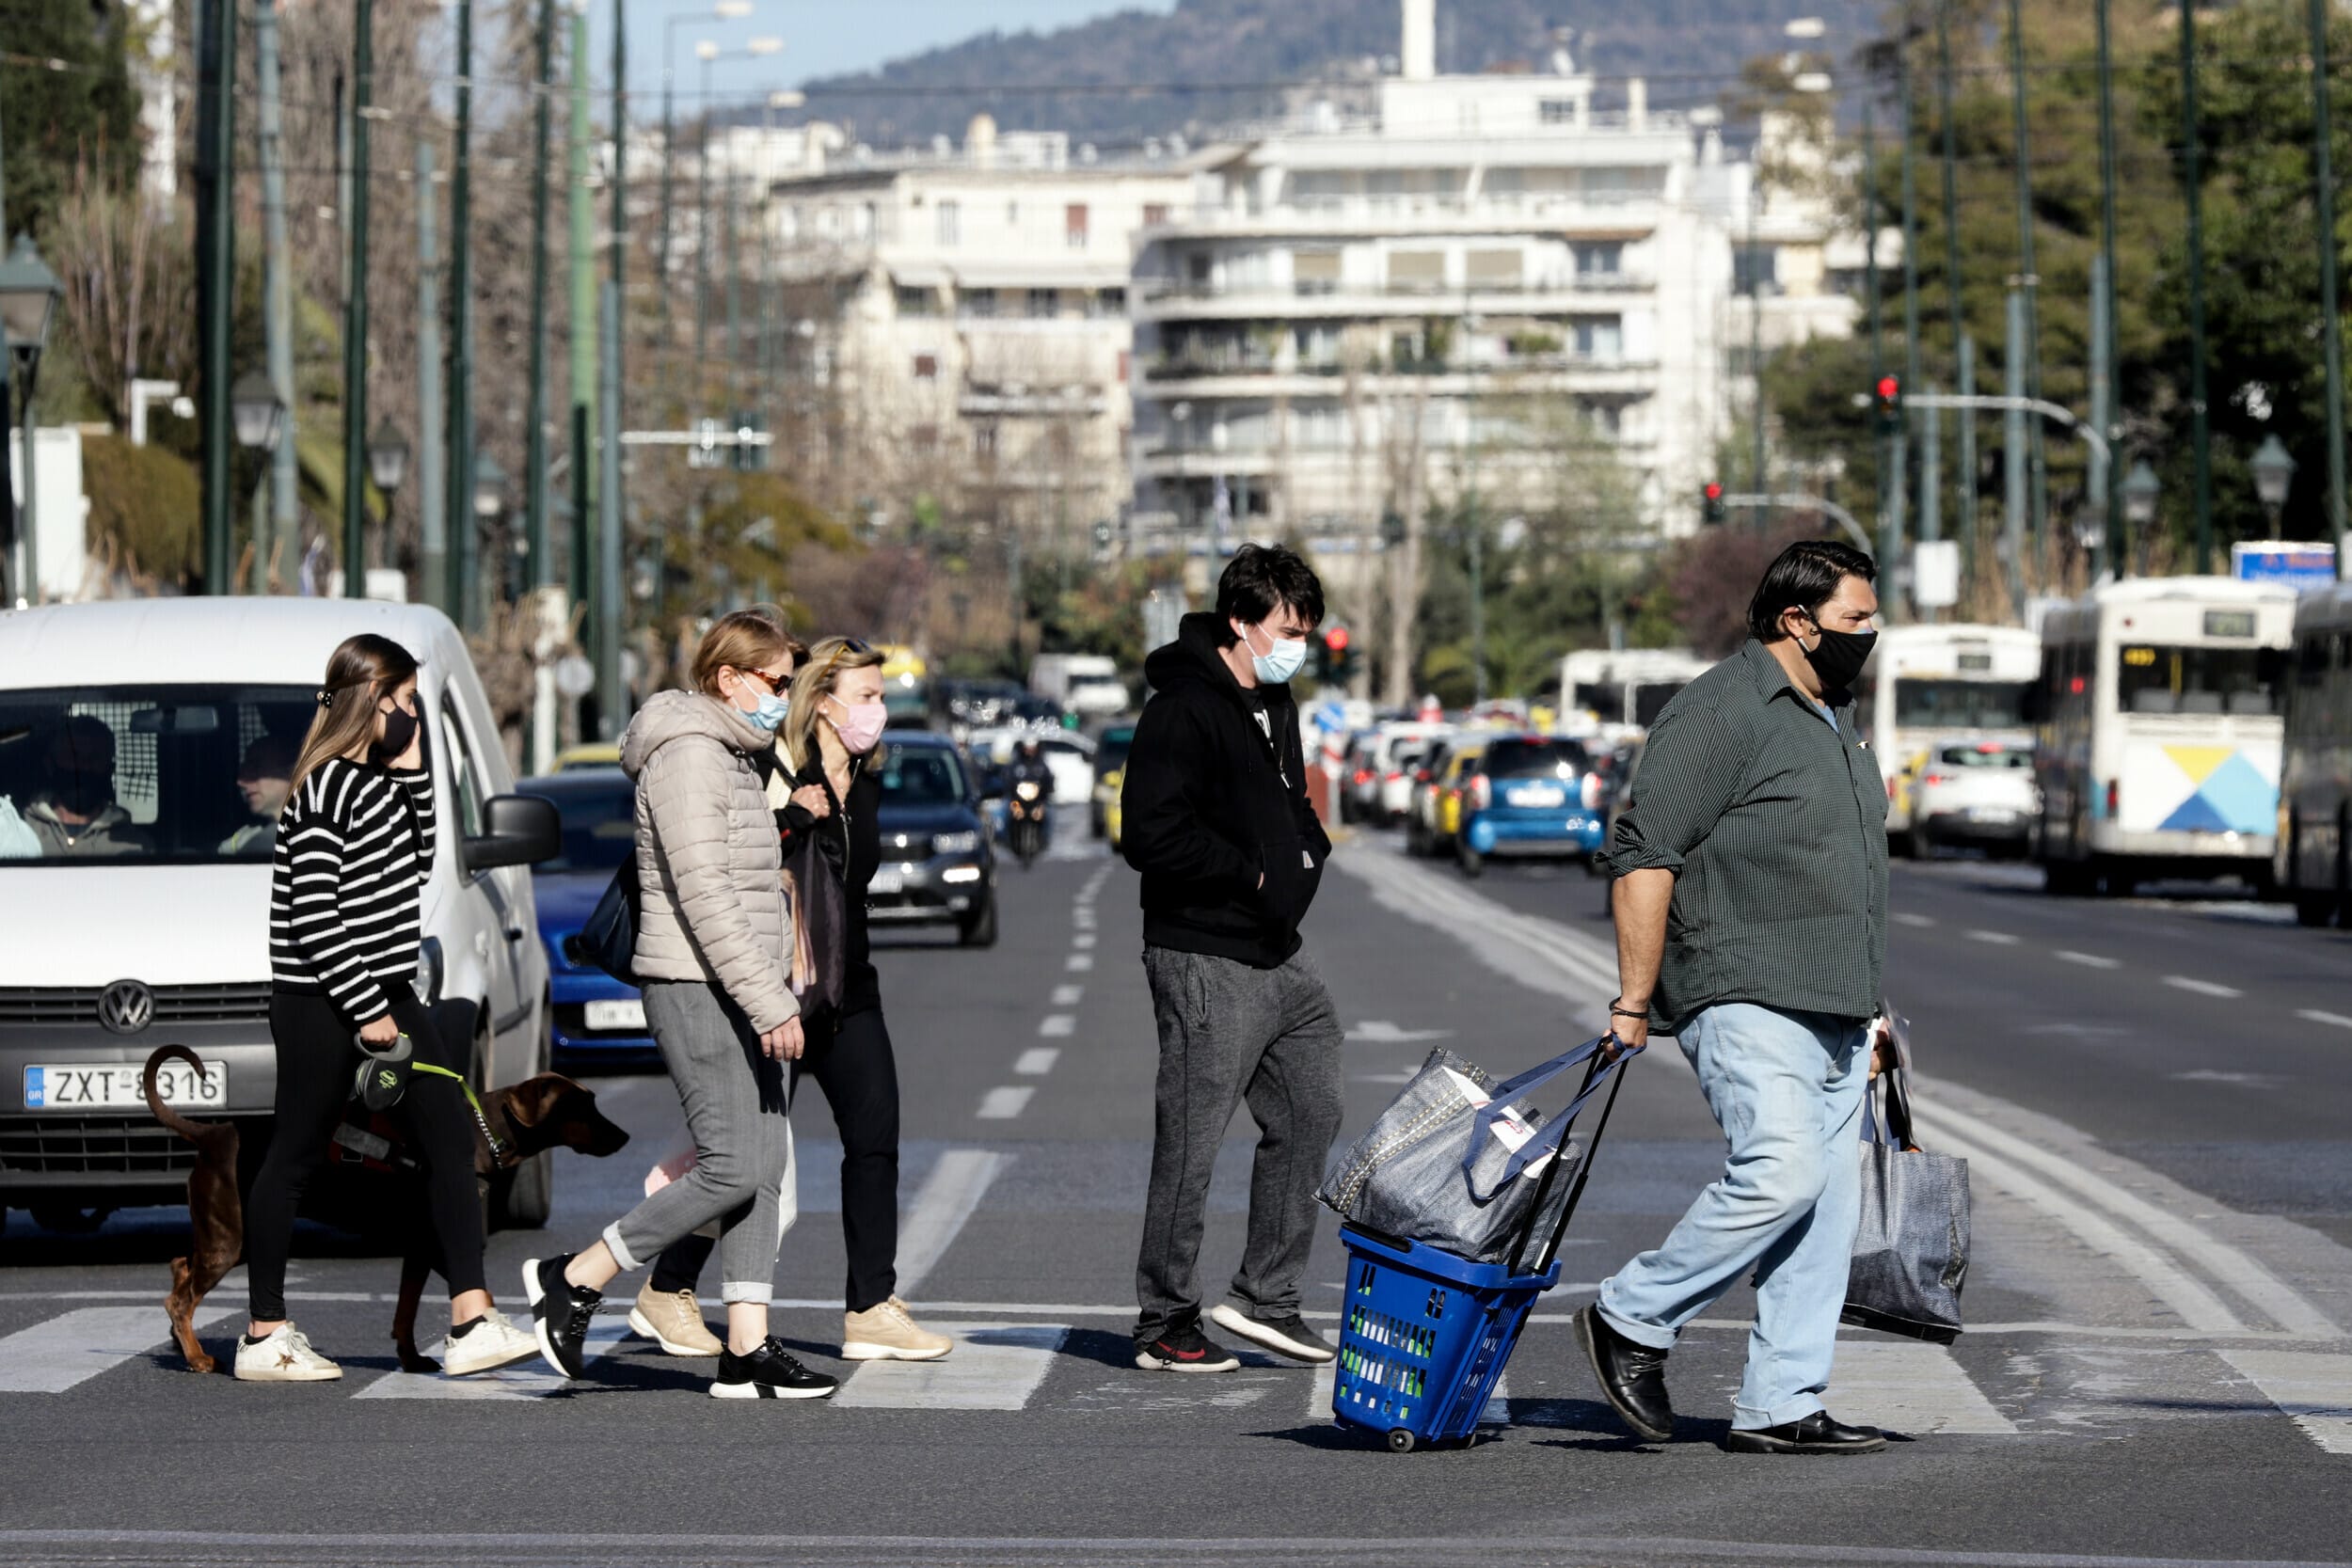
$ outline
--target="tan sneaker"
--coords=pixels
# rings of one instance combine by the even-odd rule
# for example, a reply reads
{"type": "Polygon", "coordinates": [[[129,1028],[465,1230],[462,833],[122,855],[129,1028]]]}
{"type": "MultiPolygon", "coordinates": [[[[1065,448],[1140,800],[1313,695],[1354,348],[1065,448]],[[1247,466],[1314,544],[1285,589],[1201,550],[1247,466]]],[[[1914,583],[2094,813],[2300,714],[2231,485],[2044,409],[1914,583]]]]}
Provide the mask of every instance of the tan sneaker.
{"type": "Polygon", "coordinates": [[[904,1302],[894,1295],[867,1311],[846,1313],[842,1356],[850,1361],[890,1360],[921,1361],[941,1358],[954,1347],[953,1338],[925,1330],[914,1321],[904,1302]]]}
{"type": "Polygon", "coordinates": [[[259,1382],[312,1382],[339,1380],[343,1375],[342,1367],[314,1350],[305,1335],[289,1321],[262,1339],[239,1337],[232,1373],[237,1380],[259,1382]]]}
{"type": "Polygon", "coordinates": [[[632,1331],[654,1340],[666,1354],[681,1357],[708,1357],[720,1355],[725,1346],[707,1326],[695,1293],[691,1288],[674,1292],[658,1292],[649,1281],[641,1290],[628,1318],[632,1331]]]}

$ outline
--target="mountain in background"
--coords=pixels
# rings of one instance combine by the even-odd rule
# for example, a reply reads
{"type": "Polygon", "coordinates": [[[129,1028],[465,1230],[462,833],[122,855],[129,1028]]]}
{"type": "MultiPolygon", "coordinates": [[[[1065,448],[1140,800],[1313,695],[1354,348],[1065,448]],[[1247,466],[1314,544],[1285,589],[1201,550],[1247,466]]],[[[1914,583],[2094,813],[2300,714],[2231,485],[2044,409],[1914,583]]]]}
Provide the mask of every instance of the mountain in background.
{"type": "MultiPolygon", "coordinates": [[[[962,135],[972,116],[986,110],[1006,130],[1059,130],[1108,149],[1179,133],[1197,140],[1218,128],[1280,108],[1284,83],[1361,80],[1399,49],[1400,0],[1181,0],[1169,15],[1130,10],[1053,32],[987,33],[866,72],[806,83],[809,117],[848,124],[858,139],[881,148],[962,135]]],[[[1846,61],[1880,26],[1877,0],[1438,0],[1438,64],[1441,72],[1549,69],[1554,28],[1571,26],[1576,67],[1604,77],[1646,76],[1653,107],[1669,108],[1720,103],[1736,86],[1742,64],[1789,46],[1783,25],[1793,17],[1819,16],[1828,24],[1827,38],[1810,45],[1846,61]]],[[[1619,95],[1604,81],[1603,107],[1619,95]]]]}

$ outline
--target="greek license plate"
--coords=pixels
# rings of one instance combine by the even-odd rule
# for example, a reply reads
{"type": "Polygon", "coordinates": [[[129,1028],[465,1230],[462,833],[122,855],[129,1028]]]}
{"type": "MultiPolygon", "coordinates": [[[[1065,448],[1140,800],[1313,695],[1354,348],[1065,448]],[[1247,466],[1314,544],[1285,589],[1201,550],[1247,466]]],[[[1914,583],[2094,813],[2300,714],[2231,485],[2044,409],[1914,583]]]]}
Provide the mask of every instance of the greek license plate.
{"type": "Polygon", "coordinates": [[[1556,807],[1565,803],[1565,793],[1556,785],[1539,784],[1514,787],[1506,791],[1505,799],[1510,805],[1522,807],[1556,807]]]}
{"type": "MultiPolygon", "coordinates": [[[[146,1104],[141,1085],[142,1064],[101,1064],[97,1065],[30,1065],[24,1069],[24,1104],[27,1111],[140,1108],[146,1104]]],[[[201,1073],[180,1063],[164,1064],[157,1075],[159,1092],[167,1104],[183,1107],[221,1108],[227,1104],[226,1067],[214,1064],[201,1073]]]]}
{"type": "Polygon", "coordinates": [[[584,1004],[584,1023],[587,1030],[601,1032],[633,1031],[642,1032],[647,1027],[643,1001],[639,999],[594,1001],[584,1004]]]}
{"type": "Polygon", "coordinates": [[[897,895],[903,891],[905,883],[902,870],[895,867],[885,867],[877,869],[872,878],[867,891],[869,895],[897,895]]]}
{"type": "Polygon", "coordinates": [[[2014,808],[1975,807],[1970,809],[1968,815],[1972,820],[1989,822],[2014,822],[2020,815],[2014,808]]]}

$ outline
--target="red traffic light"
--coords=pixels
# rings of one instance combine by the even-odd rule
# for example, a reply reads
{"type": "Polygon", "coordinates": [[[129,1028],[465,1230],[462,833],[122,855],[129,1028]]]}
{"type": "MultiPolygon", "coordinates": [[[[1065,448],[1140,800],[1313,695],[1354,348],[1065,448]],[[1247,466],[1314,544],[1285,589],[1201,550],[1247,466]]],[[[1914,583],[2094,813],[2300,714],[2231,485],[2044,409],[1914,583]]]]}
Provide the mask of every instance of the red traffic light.
{"type": "Polygon", "coordinates": [[[1334,654],[1343,653],[1350,644],[1350,633],[1344,626],[1334,626],[1325,635],[1324,641],[1329,651],[1334,654]]]}
{"type": "Polygon", "coordinates": [[[1882,410],[1891,411],[1899,404],[1901,393],[1901,384],[1899,376],[1890,373],[1881,376],[1877,381],[1875,389],[1877,404],[1882,410]]]}
{"type": "Polygon", "coordinates": [[[1707,502],[1713,503],[1720,502],[1723,499],[1724,492],[1723,484],[1718,482],[1708,482],[1704,485],[1703,498],[1707,502]]]}

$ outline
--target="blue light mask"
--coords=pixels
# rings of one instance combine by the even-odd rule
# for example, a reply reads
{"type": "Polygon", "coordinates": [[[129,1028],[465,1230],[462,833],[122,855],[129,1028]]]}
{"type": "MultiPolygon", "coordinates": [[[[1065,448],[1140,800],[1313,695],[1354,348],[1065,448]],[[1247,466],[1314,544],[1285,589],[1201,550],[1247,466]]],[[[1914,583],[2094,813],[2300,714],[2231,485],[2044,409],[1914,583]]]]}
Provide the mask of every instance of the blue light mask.
{"type": "Polygon", "coordinates": [[[776,734],[788,712],[788,701],[771,692],[762,692],[759,696],[757,708],[746,716],[754,727],[769,735],[776,734]]]}

